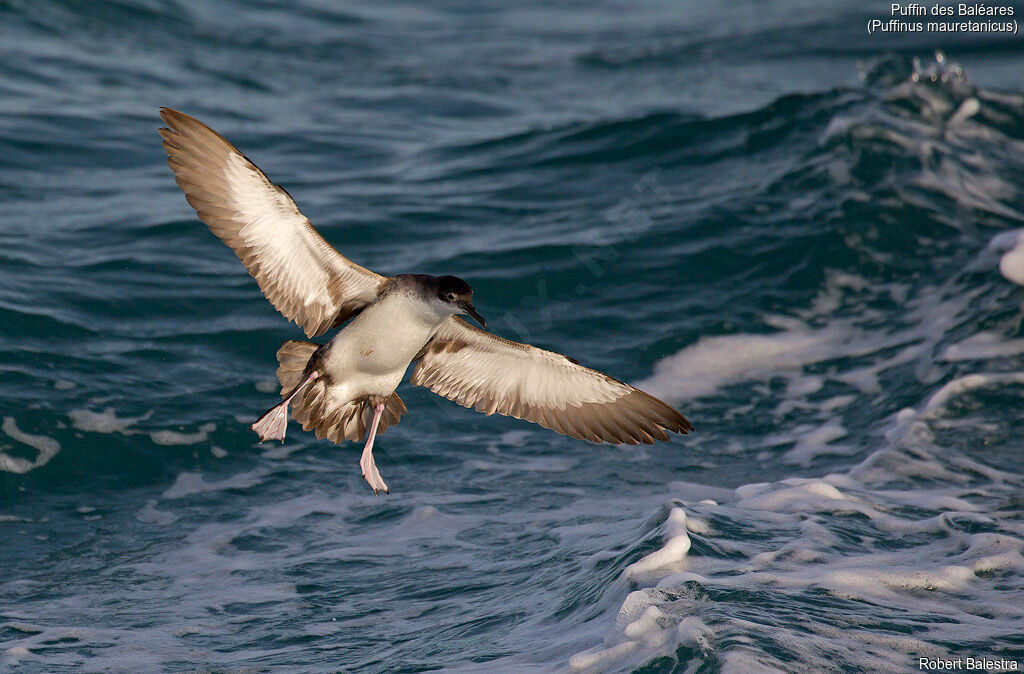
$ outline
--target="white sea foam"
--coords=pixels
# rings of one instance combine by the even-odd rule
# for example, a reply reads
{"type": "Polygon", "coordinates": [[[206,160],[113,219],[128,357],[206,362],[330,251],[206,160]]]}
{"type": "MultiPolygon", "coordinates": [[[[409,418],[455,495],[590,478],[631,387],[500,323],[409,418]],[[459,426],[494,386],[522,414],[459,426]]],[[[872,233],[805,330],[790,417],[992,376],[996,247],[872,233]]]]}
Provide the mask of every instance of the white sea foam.
{"type": "MultiPolygon", "coordinates": [[[[780,438],[780,442],[786,442],[795,437],[796,441],[792,449],[788,450],[782,457],[783,462],[790,464],[810,465],[816,457],[829,453],[840,454],[849,454],[851,450],[834,445],[837,441],[847,437],[848,433],[839,420],[833,418],[820,425],[801,425],[794,428],[780,438]]],[[[844,397],[843,403],[848,404],[848,398],[844,397]]],[[[825,410],[831,409],[826,405],[825,410]]]]}
{"type": "Polygon", "coordinates": [[[796,320],[777,318],[774,323],[781,330],[777,333],[758,335],[733,335],[701,338],[696,344],[658,363],[652,376],[638,385],[656,395],[675,400],[685,400],[709,395],[728,385],[801,370],[805,366],[831,358],[844,351],[844,345],[849,344],[851,335],[839,326],[814,330],[796,320]]]}
{"type": "Polygon", "coordinates": [[[19,429],[13,417],[4,417],[0,430],[15,441],[34,449],[37,453],[34,459],[30,459],[9,454],[4,451],[0,451],[0,471],[24,474],[49,462],[61,450],[61,445],[56,439],[43,435],[36,435],[27,433],[19,429]]]}
{"type": "Polygon", "coordinates": [[[149,434],[154,443],[166,446],[195,444],[206,441],[210,433],[216,430],[216,424],[211,422],[200,426],[197,431],[191,433],[166,430],[154,431],[149,434]]]}
{"type": "MultiPolygon", "coordinates": [[[[763,382],[779,376],[787,381],[787,392],[793,397],[781,402],[775,413],[786,413],[800,405],[801,399],[819,392],[830,382],[850,386],[865,394],[877,394],[881,389],[878,380],[880,373],[908,363],[931,361],[935,345],[969,305],[972,298],[952,286],[906,301],[906,326],[895,330],[880,330],[876,325],[885,315],[861,306],[857,318],[830,319],[824,327],[814,327],[823,312],[833,311],[842,293],[856,293],[862,290],[861,279],[845,274],[834,273],[810,310],[800,317],[770,316],[765,322],[776,331],[768,334],[744,334],[701,338],[698,342],[657,363],[652,376],[638,384],[641,388],[672,401],[690,400],[720,394],[726,387],[746,382],[763,382]],[[823,374],[808,372],[808,367],[839,359],[866,360],[862,364],[823,374]]],[[[891,286],[873,290],[879,295],[893,297],[902,295],[901,287],[891,286]]],[[[933,374],[923,367],[917,377],[926,381],[933,374]]]]}
{"type": "MultiPolygon", "coordinates": [[[[87,432],[109,434],[133,435],[147,432],[135,428],[137,424],[152,417],[153,410],[139,416],[119,416],[112,407],[99,411],[82,408],[69,410],[68,415],[75,429],[87,432]]],[[[188,445],[206,441],[211,433],[218,427],[212,422],[203,425],[193,432],[164,429],[147,433],[155,444],[165,446],[188,445]]],[[[225,450],[211,447],[211,451],[218,459],[227,454],[217,455],[225,450]]]]}
{"type": "MultiPolygon", "coordinates": [[[[575,655],[568,663],[576,671],[620,671],[660,657],[675,659],[680,670],[691,671],[712,660],[723,671],[789,671],[788,662],[799,661],[809,669],[827,670],[837,660],[871,671],[905,671],[915,655],[949,656],[960,643],[984,652],[1024,631],[1024,609],[1015,598],[1024,592],[1024,531],[1016,499],[1024,487],[1024,476],[1000,471],[938,443],[937,434],[951,429],[968,446],[1005,431],[984,420],[983,396],[1024,384],[1024,371],[1006,371],[1007,360],[1024,356],[1024,339],[1004,337],[997,328],[961,336],[981,289],[965,292],[957,279],[910,294],[900,287],[877,287],[837,273],[804,314],[767,321],[775,333],[708,336],[659,363],[642,388],[695,409],[722,397],[743,399],[730,386],[755,385],[771,411],[776,430],[753,439],[762,457],[810,467],[824,455],[855,455],[869,442],[879,449],[843,472],[740,486],[730,494],[713,496],[684,483],[673,484],[674,499],[658,534],[662,545],[625,568],[620,579],[634,588],[623,604],[624,615],[601,645],[575,655]],[[865,401],[885,400],[885,385],[898,371],[901,381],[910,375],[926,393],[914,407],[895,409],[881,427],[859,432],[843,416],[865,401]],[[871,620],[891,623],[896,629],[848,628],[865,606],[894,608],[868,612],[871,620]],[[870,306],[887,298],[906,308],[900,321],[870,306]],[[675,520],[706,522],[704,530],[686,529],[684,543],[675,520]],[[982,369],[953,375],[935,362],[982,369]],[[816,612],[817,596],[829,609],[816,612]]],[[[1009,279],[1024,284],[1024,230],[997,239],[966,268],[969,273],[998,269],[1009,279]]],[[[725,416],[752,414],[754,405],[734,404],[725,416]]],[[[751,451],[727,446],[718,452],[751,451]]]]}
{"type": "MultiPolygon", "coordinates": [[[[651,376],[637,385],[662,398],[683,405],[698,417],[704,406],[726,398],[730,402],[722,417],[725,423],[757,413],[769,403],[775,431],[760,435],[741,447],[719,447],[718,451],[757,451],[759,457],[779,456],[784,463],[810,467],[821,457],[852,456],[864,450],[863,435],[844,418],[851,410],[857,419],[864,413],[856,409],[866,401],[884,400],[888,394],[882,383],[885,377],[914,378],[920,385],[931,386],[945,375],[940,363],[1003,359],[1024,355],[1024,339],[1008,338],[991,329],[952,341],[946,338],[972,316],[972,304],[983,290],[964,291],[957,277],[912,293],[902,284],[874,285],[859,276],[837,271],[827,273],[825,285],[807,309],[789,317],[771,316],[763,322],[775,332],[705,337],[657,363],[651,376]],[[904,308],[900,320],[893,321],[891,313],[875,306],[895,302],[904,308]],[[758,393],[754,401],[736,385],[756,386],[758,393]]],[[[996,259],[987,249],[965,265],[965,274],[993,268],[996,259]]]]}
{"type": "Polygon", "coordinates": [[[1014,372],[1010,373],[975,373],[952,380],[943,386],[930,397],[925,407],[925,412],[934,412],[943,408],[949,404],[950,400],[968,391],[994,385],[1019,384],[1024,384],[1024,372],[1014,372]]]}
{"type": "Polygon", "coordinates": [[[995,333],[983,331],[975,334],[959,342],[947,346],[940,356],[942,360],[950,362],[972,360],[988,360],[998,358],[1008,358],[1024,354],[1024,338],[1007,339],[995,333]]]}
{"type": "Polygon", "coordinates": [[[32,658],[32,653],[27,648],[21,647],[11,647],[4,651],[5,655],[11,660],[13,664],[25,659],[32,658]]]}
{"type": "MultiPolygon", "coordinates": [[[[672,487],[677,496],[659,532],[663,546],[626,568],[621,577],[638,588],[627,595],[613,630],[601,645],[573,656],[568,662],[572,671],[620,671],[660,657],[671,658],[681,670],[691,671],[710,661],[723,671],[787,671],[792,660],[809,670],[827,671],[834,661],[853,663],[863,671],[904,671],[920,656],[950,657],[965,643],[982,655],[1024,630],[1024,606],[1017,600],[1024,591],[1024,526],[1013,500],[1024,488],[1024,477],[996,470],[936,445],[935,429],[946,416],[984,388],[1024,382],[1024,372],[968,375],[942,385],[915,409],[904,409],[890,418],[882,436],[887,445],[845,472],[814,478],[793,478],[738,487],[728,496],[709,501],[702,489],[681,483],[672,487]],[[862,611],[871,617],[854,630],[862,611]],[[698,517],[704,527],[684,526],[698,517]]],[[[958,416],[960,434],[968,433],[977,420],[958,416]]]]}
{"type": "Polygon", "coordinates": [[[632,581],[639,581],[656,573],[662,573],[667,570],[682,568],[685,564],[686,556],[691,546],[691,542],[687,532],[687,520],[685,511],[680,508],[673,508],[663,526],[664,546],[627,567],[624,573],[625,577],[632,581]]]}
{"type": "Polygon", "coordinates": [[[129,430],[138,422],[151,416],[153,412],[137,417],[119,417],[111,407],[99,412],[82,408],[69,410],[68,415],[72,422],[72,426],[79,430],[98,433],[116,433],[129,434],[129,430]]]}
{"type": "Polygon", "coordinates": [[[999,272],[1008,280],[1019,285],[1024,285],[1024,229],[1001,233],[993,238],[989,245],[989,249],[1001,254],[999,262],[999,272]]]}
{"type": "Polygon", "coordinates": [[[277,380],[265,379],[256,382],[254,386],[256,390],[262,393],[278,393],[280,386],[277,380]]]}
{"type": "Polygon", "coordinates": [[[173,513],[157,509],[156,504],[156,500],[149,500],[144,507],[139,510],[136,514],[136,518],[141,521],[162,526],[168,526],[176,521],[180,518],[173,513]]]}
{"type": "Polygon", "coordinates": [[[174,484],[163,493],[162,497],[166,499],[175,499],[193,495],[230,489],[243,489],[251,487],[257,484],[266,476],[266,472],[261,470],[255,470],[238,474],[224,480],[213,482],[207,482],[199,473],[184,472],[179,474],[174,484]]]}

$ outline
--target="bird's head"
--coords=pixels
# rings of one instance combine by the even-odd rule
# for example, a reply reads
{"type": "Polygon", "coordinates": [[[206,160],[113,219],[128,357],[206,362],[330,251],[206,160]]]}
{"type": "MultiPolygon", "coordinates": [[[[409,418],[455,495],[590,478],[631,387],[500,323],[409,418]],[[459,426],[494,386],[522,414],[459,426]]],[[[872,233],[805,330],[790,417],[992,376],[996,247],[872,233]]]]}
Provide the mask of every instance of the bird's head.
{"type": "Polygon", "coordinates": [[[486,327],[485,319],[477,312],[473,304],[473,292],[468,283],[458,277],[448,275],[437,277],[437,298],[443,303],[453,309],[453,313],[463,313],[469,315],[481,324],[481,326],[486,327]]]}

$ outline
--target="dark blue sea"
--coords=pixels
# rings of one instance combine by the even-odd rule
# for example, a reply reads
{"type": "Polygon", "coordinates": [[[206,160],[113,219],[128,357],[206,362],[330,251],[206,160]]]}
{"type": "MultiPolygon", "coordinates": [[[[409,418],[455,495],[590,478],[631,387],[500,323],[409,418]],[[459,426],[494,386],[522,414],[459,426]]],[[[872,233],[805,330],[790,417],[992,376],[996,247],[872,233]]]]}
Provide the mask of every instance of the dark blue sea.
{"type": "Polygon", "coordinates": [[[890,3],[804,0],[519,2],[452,0],[404,3],[241,0],[0,1],[0,672],[917,672],[926,661],[1024,662],[1024,38],[997,32],[867,33],[872,17],[890,18],[890,3]],[[404,383],[399,389],[411,412],[376,443],[376,461],[392,492],[376,498],[359,474],[359,444],[331,445],[291,424],[286,442],[260,445],[248,425],[277,399],[275,349],[303,333],[274,311],[237,259],[197,218],[174,183],[157,133],[159,105],[187,111],[224,134],[289,192],[325,237],[348,257],[380,273],[455,273],[473,284],[476,305],[495,333],[564,353],[670,401],[695,423],[696,433],[654,446],[590,445],[511,418],[484,416],[404,383]]]}

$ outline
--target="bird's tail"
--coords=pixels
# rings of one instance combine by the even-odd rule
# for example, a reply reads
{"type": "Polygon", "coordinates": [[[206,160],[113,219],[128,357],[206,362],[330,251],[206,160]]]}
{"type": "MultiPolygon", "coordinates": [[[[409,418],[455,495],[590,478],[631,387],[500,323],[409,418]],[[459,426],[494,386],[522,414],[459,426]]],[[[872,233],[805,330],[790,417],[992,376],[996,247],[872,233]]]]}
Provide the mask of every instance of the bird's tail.
{"type": "MultiPolygon", "coordinates": [[[[338,397],[339,390],[329,376],[321,376],[298,393],[293,401],[292,417],[307,430],[313,430],[318,438],[327,438],[336,443],[346,440],[362,440],[373,416],[373,405],[368,399],[354,400],[338,397]]],[[[307,365],[320,345],[310,342],[290,340],[283,343],[277,353],[279,364],[277,375],[282,388],[281,396],[288,395],[300,381],[307,365]]],[[[407,409],[398,394],[394,393],[387,399],[377,432],[381,434],[390,426],[396,425],[407,409]]]]}
{"type": "Polygon", "coordinates": [[[277,371],[277,376],[282,387],[281,396],[287,395],[297,385],[310,359],[319,347],[319,345],[311,342],[290,340],[283,343],[276,354],[279,362],[279,367],[277,371]]]}

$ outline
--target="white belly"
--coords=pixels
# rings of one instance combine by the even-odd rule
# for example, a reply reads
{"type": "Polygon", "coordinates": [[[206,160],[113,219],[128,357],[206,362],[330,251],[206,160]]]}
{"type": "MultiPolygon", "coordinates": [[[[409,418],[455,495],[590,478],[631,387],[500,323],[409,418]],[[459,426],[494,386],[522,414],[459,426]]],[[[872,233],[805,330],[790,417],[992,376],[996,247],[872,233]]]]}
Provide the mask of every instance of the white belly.
{"type": "Polygon", "coordinates": [[[424,313],[418,303],[403,295],[396,295],[366,309],[333,338],[324,360],[324,367],[337,389],[332,392],[336,398],[356,399],[368,395],[388,396],[396,389],[413,358],[433,335],[440,323],[447,317],[424,313]]]}

